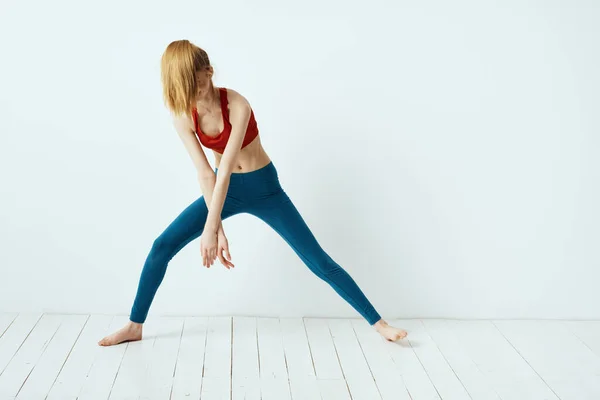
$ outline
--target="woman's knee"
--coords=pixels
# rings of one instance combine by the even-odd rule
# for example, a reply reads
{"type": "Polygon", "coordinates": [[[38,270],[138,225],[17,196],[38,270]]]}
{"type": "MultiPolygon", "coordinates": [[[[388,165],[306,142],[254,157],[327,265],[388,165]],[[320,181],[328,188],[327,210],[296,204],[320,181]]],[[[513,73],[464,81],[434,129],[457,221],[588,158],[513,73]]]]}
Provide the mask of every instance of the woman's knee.
{"type": "Polygon", "coordinates": [[[154,241],[151,248],[151,257],[155,259],[159,259],[166,260],[170,259],[174,248],[174,243],[169,238],[164,235],[159,235],[154,241]]]}
{"type": "Polygon", "coordinates": [[[341,268],[328,254],[323,251],[318,254],[312,256],[307,257],[305,262],[318,274],[326,277],[337,274],[341,268]]]}

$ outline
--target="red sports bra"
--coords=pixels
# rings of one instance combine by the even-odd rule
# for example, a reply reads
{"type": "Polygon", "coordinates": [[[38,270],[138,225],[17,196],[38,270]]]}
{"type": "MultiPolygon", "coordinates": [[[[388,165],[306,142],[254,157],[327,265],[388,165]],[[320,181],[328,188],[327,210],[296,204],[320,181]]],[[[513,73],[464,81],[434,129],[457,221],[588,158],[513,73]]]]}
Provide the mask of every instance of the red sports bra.
{"type": "MultiPolygon", "coordinates": [[[[228,139],[229,139],[232,127],[229,120],[228,108],[227,89],[222,87],[219,88],[221,109],[224,123],[224,128],[222,132],[215,136],[209,136],[204,134],[199,127],[198,120],[197,108],[193,107],[192,112],[192,116],[197,136],[202,144],[206,147],[214,150],[221,154],[224,152],[228,139]]],[[[258,134],[258,128],[252,109],[244,139],[242,144],[242,148],[251,143],[258,134]]]]}

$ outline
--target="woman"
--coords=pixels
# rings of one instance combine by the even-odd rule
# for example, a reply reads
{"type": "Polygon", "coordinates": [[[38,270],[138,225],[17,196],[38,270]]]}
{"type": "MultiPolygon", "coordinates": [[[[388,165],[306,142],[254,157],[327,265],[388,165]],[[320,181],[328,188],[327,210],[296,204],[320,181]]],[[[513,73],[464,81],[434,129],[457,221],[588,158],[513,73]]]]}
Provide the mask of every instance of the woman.
{"type": "Polygon", "coordinates": [[[197,176],[203,195],[190,204],[155,240],[144,264],[128,323],[123,328],[99,341],[100,345],[105,346],[142,339],[142,327],[153,299],[172,257],[188,243],[199,236],[203,266],[208,267],[213,265],[217,257],[226,268],[233,268],[227,240],[221,221],[236,214],[248,213],[256,216],[273,228],[293,249],[314,274],[325,281],[374,327],[386,340],[393,341],[406,337],[407,332],[389,325],[380,316],[355,282],[320,246],[296,208],[280,185],[276,168],[262,147],[253,111],[247,100],[235,90],[215,87],[212,82],[213,68],[205,51],[185,39],[169,43],[161,59],[161,78],[165,103],[172,113],[174,125],[197,171],[197,176]],[[216,167],[213,171],[200,144],[213,150],[216,167]]]}

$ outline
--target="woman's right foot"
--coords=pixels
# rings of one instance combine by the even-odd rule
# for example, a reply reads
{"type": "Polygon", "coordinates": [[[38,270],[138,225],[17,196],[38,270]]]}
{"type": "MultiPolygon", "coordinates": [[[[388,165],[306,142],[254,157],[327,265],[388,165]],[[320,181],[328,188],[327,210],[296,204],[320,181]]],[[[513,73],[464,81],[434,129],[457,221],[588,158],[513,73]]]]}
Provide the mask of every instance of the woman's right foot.
{"type": "Polygon", "coordinates": [[[137,341],[142,339],[142,324],[129,321],[126,326],[117,331],[112,334],[105,337],[97,343],[101,346],[110,346],[119,344],[125,342],[133,341],[137,341]]]}

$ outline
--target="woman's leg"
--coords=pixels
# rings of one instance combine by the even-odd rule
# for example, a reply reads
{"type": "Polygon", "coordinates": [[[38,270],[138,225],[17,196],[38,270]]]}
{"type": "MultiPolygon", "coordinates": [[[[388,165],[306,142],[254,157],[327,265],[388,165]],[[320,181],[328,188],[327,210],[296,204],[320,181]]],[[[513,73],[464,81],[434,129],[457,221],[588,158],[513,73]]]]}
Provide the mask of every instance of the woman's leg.
{"type": "Polygon", "coordinates": [[[273,192],[267,197],[262,198],[258,204],[251,208],[248,212],[262,220],[276,231],[292,248],[313,273],[326,282],[343,298],[372,325],[379,321],[381,317],[350,275],[325,252],[318,242],[295,206],[283,189],[279,189],[273,192]]]}
{"type": "MultiPolygon", "coordinates": [[[[145,261],[141,274],[134,302],[131,310],[130,321],[126,326],[99,341],[100,346],[108,346],[118,344],[127,341],[140,340],[142,336],[142,325],[146,319],[148,311],[156,293],[164,277],[169,261],[188,243],[202,234],[208,213],[208,209],[203,196],[201,196],[182,211],[154,241],[150,251],[145,261]]],[[[229,194],[225,201],[221,215],[222,220],[240,212],[240,202],[229,194]]]]}
{"type": "MultiPolygon", "coordinates": [[[[202,195],[181,212],[154,241],[143,267],[140,278],[135,299],[130,314],[130,321],[138,323],[145,322],[149,308],[164,277],[169,261],[184,247],[190,242],[201,235],[208,215],[208,209],[204,197],[202,195]]],[[[232,198],[227,197],[223,207],[221,218],[223,220],[239,212],[236,202],[232,198]]]]}

